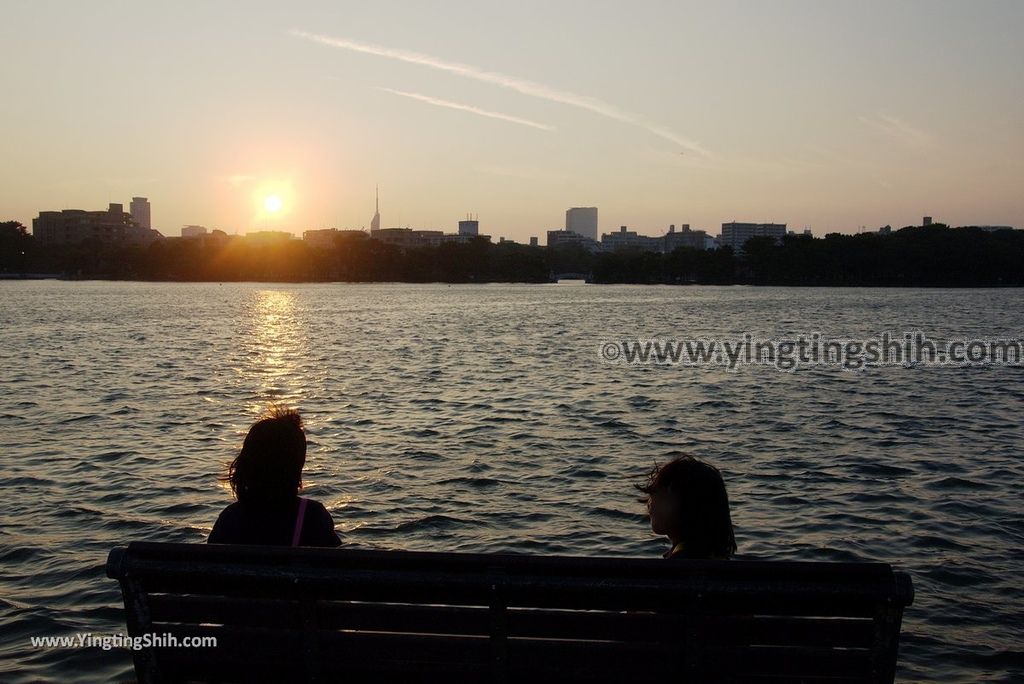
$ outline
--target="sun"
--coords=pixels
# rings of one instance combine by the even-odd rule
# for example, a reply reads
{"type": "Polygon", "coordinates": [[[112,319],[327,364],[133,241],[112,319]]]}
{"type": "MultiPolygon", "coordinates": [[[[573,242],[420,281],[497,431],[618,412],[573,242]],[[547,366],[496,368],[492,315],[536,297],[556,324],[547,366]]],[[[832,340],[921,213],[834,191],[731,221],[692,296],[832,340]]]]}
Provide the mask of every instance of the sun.
{"type": "Polygon", "coordinates": [[[271,213],[275,213],[281,210],[283,206],[281,198],[277,195],[270,195],[265,198],[263,204],[266,211],[271,213]]]}

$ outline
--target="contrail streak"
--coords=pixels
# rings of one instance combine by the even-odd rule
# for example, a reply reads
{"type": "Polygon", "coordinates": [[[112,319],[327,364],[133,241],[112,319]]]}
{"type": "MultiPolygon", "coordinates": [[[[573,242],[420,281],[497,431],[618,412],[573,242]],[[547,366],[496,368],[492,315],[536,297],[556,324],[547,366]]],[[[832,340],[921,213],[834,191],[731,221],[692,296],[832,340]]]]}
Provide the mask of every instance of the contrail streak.
{"type": "Polygon", "coordinates": [[[560,90],[538,83],[491,71],[483,70],[471,65],[448,61],[421,53],[364,43],[292,29],[290,35],[328,46],[397,60],[428,67],[499,86],[530,96],[580,108],[620,122],[642,127],[655,135],[703,156],[710,156],[709,152],[696,143],[681,136],[663,126],[647,121],[638,115],[627,112],[597,98],[560,90]]]}
{"type": "Polygon", "coordinates": [[[420,94],[396,90],[384,87],[377,87],[378,90],[413,99],[437,106],[468,112],[482,116],[550,131],[555,129],[551,126],[526,119],[482,109],[477,107],[420,94]]]}
{"type": "Polygon", "coordinates": [[[875,128],[912,146],[923,147],[932,145],[932,136],[923,130],[918,129],[899,119],[879,112],[876,119],[863,116],[857,117],[860,121],[875,128]]]}

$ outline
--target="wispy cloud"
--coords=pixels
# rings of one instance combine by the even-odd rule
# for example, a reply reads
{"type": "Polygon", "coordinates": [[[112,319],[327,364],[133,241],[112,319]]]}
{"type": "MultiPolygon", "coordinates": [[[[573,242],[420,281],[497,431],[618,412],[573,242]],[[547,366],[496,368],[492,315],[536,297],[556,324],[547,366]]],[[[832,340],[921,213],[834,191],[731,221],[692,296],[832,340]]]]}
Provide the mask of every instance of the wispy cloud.
{"type": "Polygon", "coordinates": [[[917,128],[898,118],[883,113],[879,113],[871,117],[863,116],[858,116],[859,121],[887,135],[908,145],[916,147],[923,147],[930,146],[933,142],[932,136],[927,132],[917,128]]]}
{"type": "Polygon", "coordinates": [[[525,95],[580,108],[620,122],[642,127],[651,133],[699,155],[707,157],[711,154],[697,143],[682,136],[664,126],[647,120],[642,116],[625,111],[600,99],[554,88],[546,85],[497,72],[484,70],[471,65],[449,61],[426,54],[365,43],[292,29],[290,35],[328,46],[387,58],[428,67],[509,89],[525,95]]]}
{"type": "Polygon", "coordinates": [[[548,131],[555,129],[551,126],[523,118],[483,109],[470,105],[450,101],[421,94],[402,91],[384,87],[377,87],[378,90],[427,103],[433,105],[472,113],[481,116],[518,124],[548,131]]]}

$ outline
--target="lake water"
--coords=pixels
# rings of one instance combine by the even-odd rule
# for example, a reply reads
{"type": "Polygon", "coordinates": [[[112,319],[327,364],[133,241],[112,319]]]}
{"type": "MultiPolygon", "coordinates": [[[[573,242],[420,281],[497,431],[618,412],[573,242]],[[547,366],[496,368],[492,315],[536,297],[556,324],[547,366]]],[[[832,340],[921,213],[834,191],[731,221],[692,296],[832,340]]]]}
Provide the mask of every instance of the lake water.
{"type": "Polygon", "coordinates": [[[1020,681],[1024,674],[1024,523],[1022,508],[1024,367],[874,367],[854,373],[831,367],[797,369],[612,365],[597,356],[602,341],[642,337],[789,336],[816,331],[842,339],[919,329],[933,336],[1024,337],[1022,290],[829,289],[559,285],[181,284],[36,281],[0,283],[0,516],[0,681],[100,681],[132,678],[130,654],[97,649],[33,650],[30,636],[124,632],[119,590],[102,569],[110,547],[136,539],[202,543],[230,495],[214,479],[268,400],[297,406],[308,423],[307,495],[326,503],[346,544],[359,547],[657,557],[667,546],[651,534],[633,488],[654,462],[682,451],[719,465],[729,489],[740,554],[799,560],[878,560],[911,572],[917,597],[904,616],[899,681],[1020,681]]]}

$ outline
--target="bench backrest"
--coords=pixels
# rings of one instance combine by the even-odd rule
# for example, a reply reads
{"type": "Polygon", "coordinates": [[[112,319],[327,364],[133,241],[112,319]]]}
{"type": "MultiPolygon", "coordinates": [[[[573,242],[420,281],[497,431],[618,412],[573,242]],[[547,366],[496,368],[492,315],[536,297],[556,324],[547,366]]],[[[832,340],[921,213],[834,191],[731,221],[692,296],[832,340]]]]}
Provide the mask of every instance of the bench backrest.
{"type": "Polygon", "coordinates": [[[667,677],[674,681],[769,681],[893,681],[902,611],[914,597],[910,577],[882,563],[821,563],[766,561],[711,561],[354,550],[134,542],[111,550],[106,573],[122,585],[129,634],[185,637],[216,636],[216,648],[144,648],[133,652],[138,681],[399,681],[547,681],[558,674],[570,681],[616,682],[667,677]]]}

